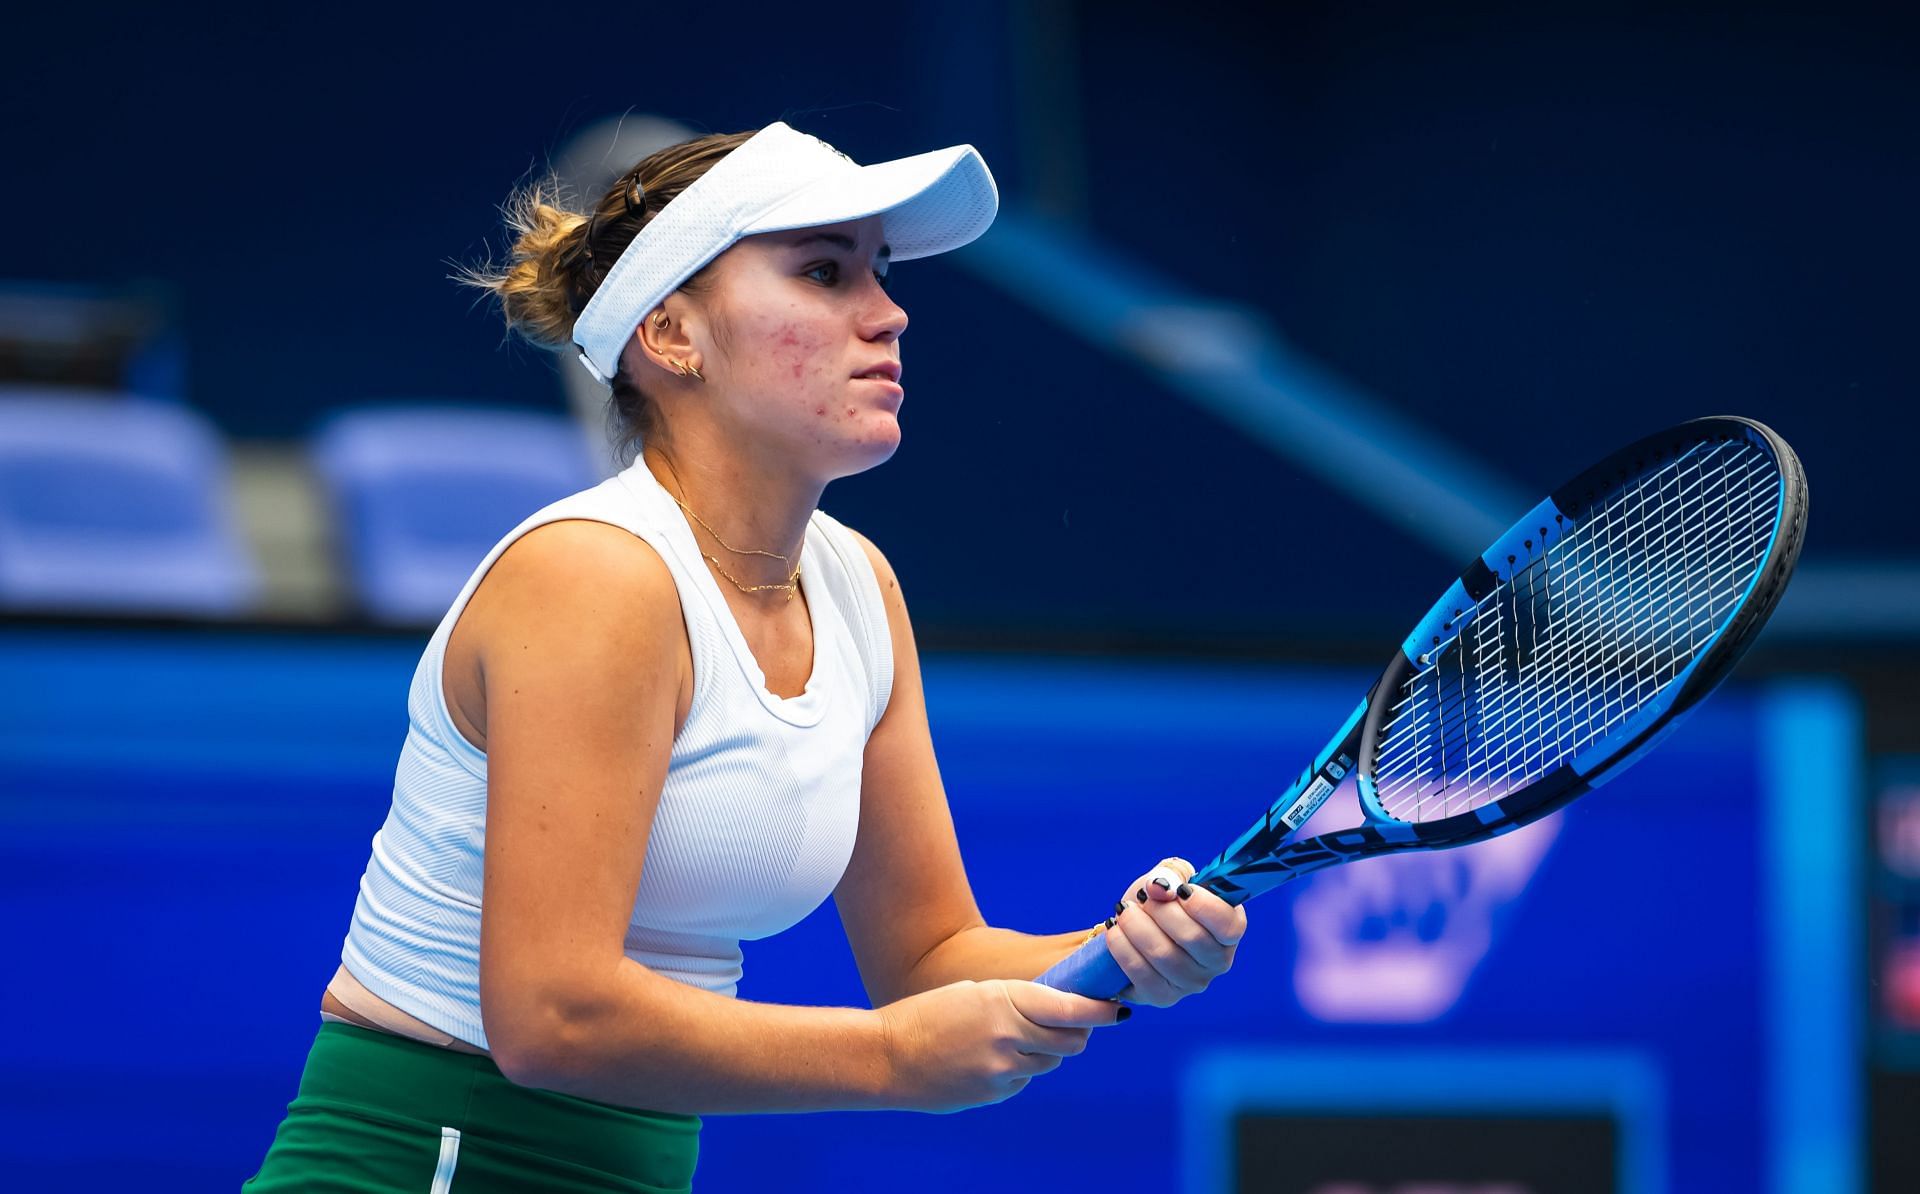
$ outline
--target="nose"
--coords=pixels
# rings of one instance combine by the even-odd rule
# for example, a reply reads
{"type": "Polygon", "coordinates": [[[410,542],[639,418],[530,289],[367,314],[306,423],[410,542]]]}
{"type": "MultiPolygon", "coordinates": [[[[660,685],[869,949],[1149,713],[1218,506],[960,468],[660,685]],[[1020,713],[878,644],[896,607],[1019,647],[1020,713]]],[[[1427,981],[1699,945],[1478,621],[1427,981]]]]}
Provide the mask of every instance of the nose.
{"type": "Polygon", "coordinates": [[[864,336],[870,340],[896,339],[903,333],[908,323],[908,315],[877,281],[871,282],[871,294],[875,297],[865,316],[864,336]]]}

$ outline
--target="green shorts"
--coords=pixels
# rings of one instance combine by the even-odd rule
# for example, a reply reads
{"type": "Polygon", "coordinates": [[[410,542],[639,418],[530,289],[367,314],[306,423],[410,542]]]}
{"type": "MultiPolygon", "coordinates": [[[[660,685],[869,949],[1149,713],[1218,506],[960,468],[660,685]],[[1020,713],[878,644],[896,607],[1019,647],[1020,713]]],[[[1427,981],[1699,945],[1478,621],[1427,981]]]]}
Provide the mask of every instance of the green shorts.
{"type": "Polygon", "coordinates": [[[244,1191],[383,1192],[478,1194],[496,1191],[620,1191],[653,1194],[690,1191],[701,1120],[692,1116],[635,1110],[515,1085],[486,1057],[442,1049],[389,1034],[331,1022],[320,1026],[297,1091],[258,1173],[243,1185],[244,1191]]]}

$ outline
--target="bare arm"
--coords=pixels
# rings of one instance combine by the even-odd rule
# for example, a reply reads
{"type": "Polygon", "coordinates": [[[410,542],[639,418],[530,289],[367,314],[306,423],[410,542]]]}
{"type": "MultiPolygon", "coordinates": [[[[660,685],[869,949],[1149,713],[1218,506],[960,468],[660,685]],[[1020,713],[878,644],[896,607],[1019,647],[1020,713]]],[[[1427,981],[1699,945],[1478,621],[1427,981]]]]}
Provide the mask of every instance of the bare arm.
{"type": "Polygon", "coordinates": [[[1051,935],[1033,935],[985,925],[964,870],[931,739],[914,636],[900,585],[889,563],[871,542],[857,535],[875,568],[888,614],[894,661],[894,680],[888,708],[870,736],[864,755],[860,822],[854,855],[836,893],[837,905],[871,999],[877,1005],[961,979],[1032,978],[1072,951],[1086,936],[1089,928],[1051,935]]]}
{"type": "MultiPolygon", "coordinates": [[[[851,864],[835,895],[869,995],[876,1005],[962,979],[1034,978],[1079,946],[1090,930],[1036,936],[985,925],[964,871],[931,740],[913,631],[896,575],[877,548],[860,536],[879,580],[888,613],[895,669],[890,705],[871,735],[865,752],[859,834],[851,864]]],[[[1235,946],[1245,930],[1245,914],[1202,889],[1185,886],[1190,868],[1169,882],[1156,881],[1157,869],[1130,884],[1118,922],[1106,922],[1112,953],[1133,983],[1124,996],[1127,1000],[1163,1006],[1203,989],[1232,963],[1235,946]]]]}
{"type": "Polygon", "coordinates": [[[679,694],[691,675],[673,576],[652,549],[616,527],[574,520],[532,530],[501,556],[463,617],[475,617],[484,692],[489,775],[480,965],[482,1014],[495,1060],[513,1081],[627,1106],[698,1113],[880,1107],[957,1107],[1004,1098],[1084,1045],[1085,1025],[1113,1018],[1090,1001],[1050,1002],[1042,989],[954,988],[930,1002],[881,1012],[755,1004],[704,992],[667,979],[625,957],[622,947],[668,762],[679,694]]]}

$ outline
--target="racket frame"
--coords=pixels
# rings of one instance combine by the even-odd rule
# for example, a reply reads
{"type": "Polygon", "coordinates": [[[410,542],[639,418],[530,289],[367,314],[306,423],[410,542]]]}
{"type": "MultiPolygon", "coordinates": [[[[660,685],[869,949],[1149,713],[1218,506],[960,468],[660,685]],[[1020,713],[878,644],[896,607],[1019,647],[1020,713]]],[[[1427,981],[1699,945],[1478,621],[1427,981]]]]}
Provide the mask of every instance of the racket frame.
{"type": "Polygon", "coordinates": [[[1359,857],[1408,849],[1449,848],[1501,834],[1538,820],[1610,778],[1652,748],[1731,671],[1774,609],[1799,557],[1808,502],[1804,471],[1794,451],[1773,430],[1749,418],[1721,416],[1692,420],[1633,442],[1582,472],[1537,505],[1470,563],[1410,633],[1360,706],[1304,775],[1275,801],[1268,814],[1193,879],[1235,904],[1301,875],[1359,857]],[[1781,476],[1772,532],[1761,562],[1729,620],[1674,679],[1617,729],[1515,792],[1478,808],[1432,821],[1408,822],[1394,817],[1381,805],[1372,770],[1390,699],[1432,654],[1444,651],[1465,628],[1464,615],[1550,540],[1577,529],[1594,508],[1639,475],[1703,444],[1735,440],[1760,447],[1772,457],[1781,476]],[[1332,792],[1349,757],[1358,765],[1352,767],[1364,820],[1360,826],[1294,842],[1287,840],[1332,792]]]}
{"type": "MultiPolygon", "coordinates": [[[[1795,566],[1804,536],[1808,497],[1804,470],[1792,449],[1770,427],[1735,415],[1691,420],[1635,441],[1587,469],[1543,500],[1467,566],[1408,636],[1367,695],[1303,772],[1272,803],[1265,814],[1192,879],[1234,905],[1305,874],[1367,856],[1417,849],[1450,848],[1504,834],[1544,817],[1623,770],[1672,732],[1684,715],[1726,678],[1772,613],[1795,566]],[[1462,617],[1532,556],[1535,539],[1546,552],[1549,539],[1576,530],[1597,505],[1648,469],[1704,444],[1738,440],[1768,451],[1781,474],[1772,532],[1761,563],[1729,620],[1663,689],[1619,727],[1516,791],[1474,809],[1429,821],[1411,822],[1390,816],[1380,801],[1373,774],[1378,742],[1394,696],[1431,654],[1444,650],[1472,619],[1462,617]],[[1296,841],[1292,838],[1350,775],[1355,783],[1364,820],[1357,826],[1296,841]]],[[[1110,998],[1125,988],[1127,979],[1097,936],[1037,980],[1050,986],[1110,998]]]]}

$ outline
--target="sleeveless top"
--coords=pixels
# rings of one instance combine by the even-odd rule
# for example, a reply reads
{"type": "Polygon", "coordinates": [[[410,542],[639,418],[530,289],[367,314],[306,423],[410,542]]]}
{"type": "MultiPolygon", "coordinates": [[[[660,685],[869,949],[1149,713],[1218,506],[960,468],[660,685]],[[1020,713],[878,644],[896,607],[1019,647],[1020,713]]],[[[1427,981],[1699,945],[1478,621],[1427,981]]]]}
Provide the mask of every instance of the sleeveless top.
{"type": "Polygon", "coordinates": [[[487,1048],[479,1004],[479,937],[487,784],[487,757],[458,731],[445,706],[441,664],[456,620],[492,564],[521,534],[555,520],[586,519],[623,527],[655,548],[674,578],[691,649],[694,683],[690,709],[672,747],[624,947],[627,956],[664,976],[732,996],[742,972],[741,941],[771,936],[802,920],[835,889],[852,852],[857,827],[864,745],[889,700],[894,665],[886,612],[871,561],[848,530],[820,510],[812,514],[801,551],[801,584],[813,630],[814,668],[803,693],[788,700],[772,694],[680,510],[642,462],[614,477],[534,513],[494,546],[474,571],[434,633],[413,676],[408,702],[408,730],[398,763],[390,812],[373,842],[341,960],[346,969],[374,994],[425,1023],[472,1045],[487,1048]]]}

